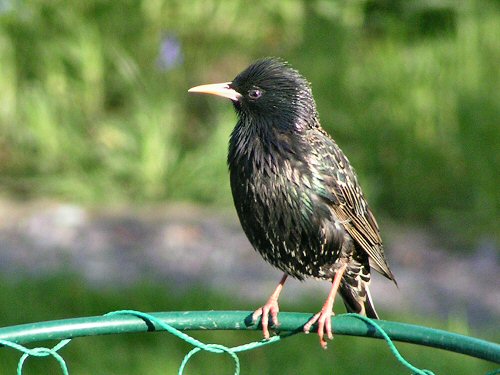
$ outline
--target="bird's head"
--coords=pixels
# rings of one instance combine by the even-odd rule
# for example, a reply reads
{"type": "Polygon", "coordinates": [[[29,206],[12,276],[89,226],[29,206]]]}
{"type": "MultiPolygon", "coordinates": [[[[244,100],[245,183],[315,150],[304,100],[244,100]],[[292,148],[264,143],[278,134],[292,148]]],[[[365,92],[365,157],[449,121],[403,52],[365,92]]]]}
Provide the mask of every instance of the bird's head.
{"type": "Polygon", "coordinates": [[[238,115],[250,124],[264,124],[289,130],[293,129],[300,130],[310,126],[314,126],[317,115],[316,108],[309,83],[299,72],[292,68],[285,62],[276,58],[265,58],[255,62],[239,74],[230,82],[197,86],[190,89],[189,92],[212,94],[230,99],[233,103],[238,115]]]}

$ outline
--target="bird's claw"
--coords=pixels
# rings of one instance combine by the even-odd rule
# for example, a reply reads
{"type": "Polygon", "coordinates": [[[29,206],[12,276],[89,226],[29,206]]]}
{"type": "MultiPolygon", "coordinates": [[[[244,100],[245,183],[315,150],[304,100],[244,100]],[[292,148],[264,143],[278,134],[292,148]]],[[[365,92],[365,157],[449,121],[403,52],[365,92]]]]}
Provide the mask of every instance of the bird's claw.
{"type": "Polygon", "coordinates": [[[265,305],[257,309],[252,315],[252,322],[257,323],[259,317],[261,317],[261,322],[263,334],[264,337],[267,341],[270,337],[269,328],[269,313],[271,316],[271,325],[275,327],[279,326],[278,316],[279,310],[279,306],[277,300],[270,299],[265,305]]]}
{"type": "Polygon", "coordinates": [[[332,330],[331,319],[334,314],[331,309],[323,309],[316,314],[305,324],[303,329],[306,334],[308,334],[315,323],[318,323],[318,330],[317,330],[320,341],[320,344],[323,349],[327,349],[327,342],[325,339],[325,334],[328,339],[331,340],[333,339],[333,334],[332,330]]]}

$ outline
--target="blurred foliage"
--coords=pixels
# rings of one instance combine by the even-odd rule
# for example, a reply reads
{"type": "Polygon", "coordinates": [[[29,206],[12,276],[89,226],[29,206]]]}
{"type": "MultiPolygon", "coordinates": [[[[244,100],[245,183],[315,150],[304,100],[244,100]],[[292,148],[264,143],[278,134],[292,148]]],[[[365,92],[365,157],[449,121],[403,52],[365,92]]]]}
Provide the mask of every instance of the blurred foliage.
{"type": "Polygon", "coordinates": [[[458,1],[348,0],[237,1],[195,0],[102,1],[6,0],[0,4],[0,187],[2,194],[18,198],[48,196],[90,203],[176,199],[221,204],[231,204],[225,160],[228,136],[236,120],[229,104],[217,99],[188,96],[186,90],[196,84],[229,80],[256,58],[269,55],[285,57],[312,82],[323,124],[352,159],[374,210],[396,219],[427,223],[463,239],[497,232],[500,225],[500,103],[500,7],[498,1],[458,1]]]}
{"type": "MultiPolygon", "coordinates": [[[[7,303],[0,304],[0,325],[4,326],[48,320],[97,315],[120,309],[134,309],[147,312],[158,311],[209,310],[215,306],[219,309],[250,309],[249,303],[236,297],[228,298],[200,287],[181,294],[175,285],[144,284],[120,291],[100,287],[95,290],[88,288],[88,284],[74,277],[65,277],[58,275],[49,280],[24,279],[21,283],[3,279],[0,283],[0,293],[7,303]]],[[[238,354],[241,361],[241,374],[408,374],[407,370],[395,359],[383,341],[356,337],[337,336],[326,351],[320,348],[316,334],[293,336],[277,344],[238,354]]],[[[71,375],[89,374],[176,374],[184,356],[191,350],[191,346],[167,333],[144,333],[77,338],[59,352],[66,361],[71,375]]],[[[452,374],[456,375],[483,374],[496,369],[493,363],[441,350],[408,344],[395,343],[405,358],[418,367],[430,369],[436,374],[452,374]]],[[[186,374],[234,374],[234,365],[229,356],[201,353],[192,358],[186,369],[186,374]]],[[[219,343],[229,346],[236,346],[261,339],[261,332],[221,331],[192,331],[191,335],[207,343],[219,343]]],[[[57,362],[51,358],[31,358],[26,361],[24,374],[61,374],[57,362]]],[[[0,351],[0,374],[14,374],[21,354],[13,349],[2,347],[0,351]]],[[[407,317],[409,321],[440,329],[451,329],[445,321],[422,321],[422,317],[407,317]]],[[[286,306],[293,311],[315,311],[318,301],[311,304],[302,302],[286,306]]],[[[498,339],[498,330],[489,329],[486,339],[494,341],[498,339]]],[[[39,344],[49,347],[56,345],[53,341],[39,344]]],[[[473,331],[474,336],[485,337],[485,332],[479,335],[473,331]]],[[[406,320],[398,313],[397,321],[406,320]]],[[[384,314],[390,320],[390,314],[384,314]]]]}

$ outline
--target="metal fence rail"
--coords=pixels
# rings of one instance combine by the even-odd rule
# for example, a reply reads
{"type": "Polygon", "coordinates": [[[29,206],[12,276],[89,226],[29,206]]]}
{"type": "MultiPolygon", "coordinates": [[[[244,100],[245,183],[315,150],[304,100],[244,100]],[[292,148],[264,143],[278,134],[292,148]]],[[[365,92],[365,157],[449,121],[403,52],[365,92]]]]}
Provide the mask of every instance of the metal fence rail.
{"type": "MultiPolygon", "coordinates": [[[[101,316],[58,320],[13,326],[0,328],[0,339],[3,343],[26,344],[49,340],[64,340],[79,337],[137,332],[160,331],[166,330],[187,341],[194,340],[193,344],[200,350],[220,351],[220,349],[212,349],[179,331],[200,330],[258,330],[261,326],[251,323],[251,311],[196,311],[145,313],[130,311],[120,311],[101,316]]],[[[500,344],[445,331],[409,324],[382,320],[373,321],[355,314],[344,314],[333,317],[332,324],[335,334],[379,338],[385,338],[391,345],[391,340],[417,344],[456,352],[497,363],[500,363],[500,344]]],[[[280,322],[279,332],[300,332],[303,326],[310,318],[311,314],[301,313],[281,312],[279,316],[280,322]]],[[[244,348],[221,348],[230,353],[251,349],[251,343],[244,348]]],[[[266,343],[254,343],[261,346],[266,343]]]]}

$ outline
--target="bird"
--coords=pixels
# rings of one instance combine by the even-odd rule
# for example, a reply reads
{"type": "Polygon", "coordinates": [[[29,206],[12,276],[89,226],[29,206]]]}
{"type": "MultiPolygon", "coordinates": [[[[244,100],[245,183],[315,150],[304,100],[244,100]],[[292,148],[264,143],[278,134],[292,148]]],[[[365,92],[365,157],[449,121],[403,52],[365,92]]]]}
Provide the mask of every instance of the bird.
{"type": "Polygon", "coordinates": [[[303,330],[307,334],[316,323],[321,346],[326,349],[327,341],[333,338],[331,322],[335,297],[338,291],[348,312],[358,313],[374,319],[379,319],[369,289],[372,268],[398,285],[387,263],[378,224],[363,194],[356,174],[348,159],[333,139],[321,126],[310,83],[287,62],[280,58],[268,57],[254,62],[229,82],[201,85],[190,88],[187,92],[216,95],[231,100],[237,116],[237,123],[230,136],[227,160],[233,201],[242,227],[253,248],[270,264],[284,273],[281,280],[265,304],[251,315],[255,323],[260,317],[264,339],[270,339],[269,326],[277,328],[279,308],[278,299],[288,277],[301,280],[312,278],[331,282],[330,292],[320,311],[304,325],[303,330]]]}

